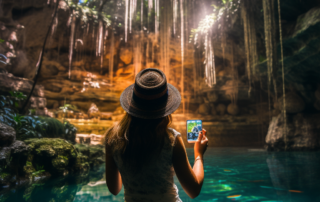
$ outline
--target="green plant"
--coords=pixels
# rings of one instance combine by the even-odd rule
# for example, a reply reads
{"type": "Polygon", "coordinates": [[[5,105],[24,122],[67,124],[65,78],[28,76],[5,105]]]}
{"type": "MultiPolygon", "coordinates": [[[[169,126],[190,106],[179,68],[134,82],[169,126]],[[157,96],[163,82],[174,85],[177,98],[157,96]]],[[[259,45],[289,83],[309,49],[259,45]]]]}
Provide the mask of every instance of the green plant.
{"type": "Polygon", "coordinates": [[[30,174],[33,176],[35,176],[40,174],[41,173],[45,172],[45,170],[39,170],[30,174]]]}
{"type": "Polygon", "coordinates": [[[17,130],[19,130],[21,128],[22,124],[21,120],[22,121],[24,117],[24,116],[19,115],[21,114],[15,114],[13,118],[15,122],[14,128],[17,130]]]}
{"type": "Polygon", "coordinates": [[[27,97],[21,92],[13,91],[11,91],[9,92],[11,96],[13,99],[13,103],[16,108],[20,107],[19,106],[19,101],[22,101],[26,99],[27,97]]]}
{"type": "Polygon", "coordinates": [[[0,95],[0,122],[4,123],[10,126],[15,128],[16,127],[16,123],[15,118],[18,119],[18,117],[16,117],[17,113],[16,114],[17,109],[14,106],[14,101],[9,97],[2,95],[0,95]]]}
{"type": "Polygon", "coordinates": [[[36,109],[29,109],[29,114],[31,115],[35,115],[36,111],[36,109]]]}
{"type": "Polygon", "coordinates": [[[62,106],[58,108],[60,109],[64,112],[67,112],[68,110],[77,111],[75,112],[79,111],[77,107],[74,105],[69,104],[65,104],[62,106]]]}
{"type": "Polygon", "coordinates": [[[36,137],[40,138],[41,137],[46,136],[46,128],[48,125],[45,121],[41,121],[37,116],[23,116],[21,120],[21,127],[17,131],[17,138],[22,140],[27,138],[36,137]]]}
{"type": "Polygon", "coordinates": [[[37,171],[45,169],[44,168],[44,166],[42,164],[41,167],[38,163],[37,165],[36,163],[35,168],[37,171]]]}
{"type": "Polygon", "coordinates": [[[65,139],[70,140],[72,142],[76,141],[75,140],[77,129],[74,125],[71,124],[66,120],[63,121],[64,129],[65,139]]]}

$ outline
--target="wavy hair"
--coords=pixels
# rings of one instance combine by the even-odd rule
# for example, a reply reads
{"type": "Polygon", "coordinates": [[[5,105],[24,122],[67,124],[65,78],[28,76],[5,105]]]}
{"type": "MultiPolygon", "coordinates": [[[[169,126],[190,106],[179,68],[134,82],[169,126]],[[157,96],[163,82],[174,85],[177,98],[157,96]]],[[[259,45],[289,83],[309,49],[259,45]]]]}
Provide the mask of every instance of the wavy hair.
{"type": "Polygon", "coordinates": [[[105,143],[111,147],[113,152],[120,152],[124,163],[126,165],[138,170],[144,165],[149,163],[152,158],[156,158],[160,153],[162,149],[165,142],[169,140],[172,145],[174,139],[172,133],[168,129],[172,121],[171,115],[158,119],[143,119],[132,116],[126,113],[120,122],[112,126],[106,133],[105,139],[105,143]]]}

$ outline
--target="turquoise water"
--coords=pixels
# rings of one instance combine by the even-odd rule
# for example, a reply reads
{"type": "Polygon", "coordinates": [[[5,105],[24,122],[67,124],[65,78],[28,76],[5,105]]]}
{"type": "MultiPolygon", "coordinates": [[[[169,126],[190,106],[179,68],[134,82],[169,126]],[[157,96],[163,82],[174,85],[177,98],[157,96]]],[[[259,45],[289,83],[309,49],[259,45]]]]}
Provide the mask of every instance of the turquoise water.
{"type": "MultiPolygon", "coordinates": [[[[176,178],[175,181],[179,189],[180,198],[185,202],[192,201],[231,201],[282,202],[306,202],[310,201],[315,202],[320,201],[320,152],[274,152],[270,153],[244,148],[209,148],[205,155],[205,181],[201,193],[197,198],[192,200],[185,194],[176,178]]],[[[86,201],[90,202],[107,201],[124,201],[123,189],[118,196],[112,196],[105,185],[103,178],[104,167],[102,167],[85,175],[79,175],[69,176],[66,178],[52,179],[42,183],[35,184],[6,192],[1,192],[0,201],[56,202],[75,201],[75,202],[86,201]]],[[[191,163],[193,163],[193,150],[188,148],[187,152],[191,163]]]]}

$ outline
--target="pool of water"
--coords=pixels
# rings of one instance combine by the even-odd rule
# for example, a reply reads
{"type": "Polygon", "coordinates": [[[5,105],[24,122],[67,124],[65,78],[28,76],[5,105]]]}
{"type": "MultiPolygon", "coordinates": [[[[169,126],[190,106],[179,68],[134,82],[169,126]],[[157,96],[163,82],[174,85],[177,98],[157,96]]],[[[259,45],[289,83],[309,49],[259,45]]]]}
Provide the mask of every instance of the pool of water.
{"type": "MultiPolygon", "coordinates": [[[[175,181],[179,189],[180,198],[185,202],[192,201],[233,201],[286,202],[315,202],[320,201],[320,152],[269,152],[244,148],[209,148],[205,155],[205,178],[203,187],[200,195],[195,199],[191,200],[182,189],[177,179],[175,181]]],[[[35,184],[6,192],[1,191],[0,201],[57,202],[73,201],[77,202],[84,201],[92,202],[105,201],[124,201],[124,196],[123,189],[117,196],[113,196],[106,188],[104,178],[104,165],[98,169],[90,172],[90,174],[69,176],[65,178],[51,179],[44,182],[35,184]]],[[[188,148],[187,152],[191,163],[193,164],[193,150],[188,148]]]]}

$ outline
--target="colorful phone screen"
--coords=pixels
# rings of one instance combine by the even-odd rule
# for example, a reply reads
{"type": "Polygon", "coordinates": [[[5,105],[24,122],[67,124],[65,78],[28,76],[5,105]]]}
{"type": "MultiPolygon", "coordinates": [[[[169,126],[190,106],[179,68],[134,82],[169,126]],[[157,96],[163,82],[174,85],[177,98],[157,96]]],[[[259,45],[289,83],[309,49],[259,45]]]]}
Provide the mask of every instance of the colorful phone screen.
{"type": "Polygon", "coordinates": [[[187,141],[190,143],[192,143],[196,141],[198,137],[200,131],[201,133],[202,129],[202,121],[200,120],[187,120],[187,141]]]}

